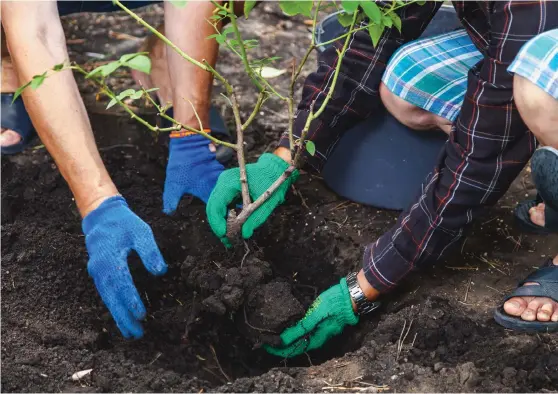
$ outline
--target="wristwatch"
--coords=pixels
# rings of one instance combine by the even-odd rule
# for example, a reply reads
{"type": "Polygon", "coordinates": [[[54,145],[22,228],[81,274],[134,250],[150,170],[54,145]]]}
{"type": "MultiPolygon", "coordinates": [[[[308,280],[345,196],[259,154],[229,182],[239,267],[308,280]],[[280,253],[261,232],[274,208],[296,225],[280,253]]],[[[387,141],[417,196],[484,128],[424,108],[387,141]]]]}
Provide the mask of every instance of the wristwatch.
{"type": "Polygon", "coordinates": [[[356,315],[362,315],[367,314],[373,311],[378,308],[382,304],[379,302],[373,302],[368,300],[365,296],[357,281],[357,274],[353,272],[346,276],[346,279],[349,292],[352,299],[355,303],[357,308],[356,315]]]}

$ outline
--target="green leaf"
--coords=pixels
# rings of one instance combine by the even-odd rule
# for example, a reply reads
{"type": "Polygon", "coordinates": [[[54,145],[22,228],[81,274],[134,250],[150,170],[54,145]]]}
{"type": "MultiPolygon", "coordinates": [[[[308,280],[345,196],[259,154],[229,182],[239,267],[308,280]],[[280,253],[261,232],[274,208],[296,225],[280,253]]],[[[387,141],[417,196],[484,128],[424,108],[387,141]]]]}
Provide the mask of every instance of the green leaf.
{"type": "Polygon", "coordinates": [[[117,100],[113,98],[108,104],[106,108],[107,110],[112,107],[117,103],[117,100]]]}
{"type": "Polygon", "coordinates": [[[222,30],[221,35],[225,36],[225,37],[229,35],[229,34],[233,34],[235,31],[233,26],[228,26],[222,30]]]}
{"type": "Polygon", "coordinates": [[[340,24],[344,27],[348,27],[351,25],[353,17],[351,14],[345,13],[341,13],[337,15],[337,18],[340,24]]]}
{"type": "Polygon", "coordinates": [[[120,68],[121,64],[119,61],[114,61],[103,66],[101,72],[101,74],[105,77],[111,74],[119,68],[120,68]]]}
{"type": "Polygon", "coordinates": [[[420,0],[422,1],[417,1],[417,4],[421,6],[425,5],[426,3],[426,1],[424,0],[420,0]]]}
{"type": "Polygon", "coordinates": [[[134,94],[130,95],[130,98],[133,100],[140,99],[143,95],[144,92],[140,90],[141,91],[136,91],[134,94]]]}
{"type": "Polygon", "coordinates": [[[257,2],[258,1],[245,1],[244,4],[244,15],[247,20],[250,13],[255,6],[257,2]]]}
{"type": "Polygon", "coordinates": [[[14,94],[11,105],[12,104],[16,101],[16,100],[26,88],[30,85],[31,85],[32,81],[29,81],[29,82],[19,87],[14,93],[14,94]]]}
{"type": "Polygon", "coordinates": [[[148,54],[145,52],[141,52],[143,53],[137,53],[125,54],[120,57],[119,60],[121,63],[125,63],[132,59],[133,58],[141,54],[148,54]]]}
{"type": "Polygon", "coordinates": [[[41,86],[42,84],[46,78],[47,74],[47,72],[45,72],[42,74],[33,76],[32,81],[31,79],[30,87],[34,90],[41,86]]]}
{"type": "Polygon", "coordinates": [[[347,0],[342,0],[342,6],[345,12],[352,14],[357,10],[360,2],[359,1],[347,0]]]}
{"type": "Polygon", "coordinates": [[[377,24],[381,23],[382,17],[382,13],[380,9],[373,0],[361,0],[360,5],[363,10],[370,20],[376,24],[377,24]]]}
{"type": "Polygon", "coordinates": [[[133,99],[142,97],[143,91],[139,91],[137,92],[133,89],[127,89],[117,95],[117,99],[113,98],[108,104],[106,108],[107,109],[108,109],[115,105],[118,101],[118,100],[122,101],[124,98],[129,97],[133,98],[133,99]],[[135,97],[138,94],[136,93],[140,93],[139,96],[135,97]]]}
{"type": "Polygon", "coordinates": [[[151,70],[151,61],[149,57],[145,55],[138,55],[133,58],[125,63],[123,64],[128,67],[137,70],[146,74],[150,74],[151,70]]]}
{"type": "Polygon", "coordinates": [[[393,24],[397,29],[401,34],[402,23],[400,18],[398,14],[394,13],[390,13],[390,16],[392,20],[393,24]]]}
{"type": "Polygon", "coordinates": [[[382,22],[386,27],[391,28],[393,24],[393,22],[389,15],[383,15],[382,18],[382,22]]]}
{"type": "Polygon", "coordinates": [[[172,4],[178,8],[184,8],[186,6],[187,2],[187,0],[169,0],[172,4]]]}
{"type": "Polygon", "coordinates": [[[314,156],[316,151],[316,149],[315,145],[312,141],[308,140],[306,142],[306,149],[308,153],[312,156],[314,156]]]}
{"type": "Polygon", "coordinates": [[[59,71],[63,69],[65,64],[64,63],[60,63],[60,64],[55,65],[52,70],[55,71],[59,71]]]}
{"type": "Polygon", "coordinates": [[[257,72],[265,79],[270,79],[275,78],[286,73],[288,71],[285,69],[281,70],[271,67],[265,66],[255,71],[257,72]]]}
{"type": "Polygon", "coordinates": [[[313,1],[305,0],[280,0],[279,5],[282,11],[286,14],[290,16],[294,16],[300,14],[310,18],[311,17],[311,13],[313,6],[313,1]]]}
{"type": "Polygon", "coordinates": [[[376,47],[383,32],[384,28],[384,26],[380,24],[376,25],[377,24],[370,24],[368,27],[369,33],[371,37],[373,44],[374,47],[376,47]]]}

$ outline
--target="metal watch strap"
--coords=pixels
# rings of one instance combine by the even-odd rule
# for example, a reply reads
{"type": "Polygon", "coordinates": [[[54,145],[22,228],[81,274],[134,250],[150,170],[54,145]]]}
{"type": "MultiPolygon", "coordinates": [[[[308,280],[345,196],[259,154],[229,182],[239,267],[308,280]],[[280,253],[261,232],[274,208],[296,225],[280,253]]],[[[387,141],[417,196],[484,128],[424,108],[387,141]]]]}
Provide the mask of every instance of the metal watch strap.
{"type": "Polygon", "coordinates": [[[373,311],[378,308],[382,304],[379,302],[373,302],[368,300],[365,296],[357,281],[357,274],[353,272],[347,275],[346,278],[348,289],[351,297],[355,303],[357,307],[357,315],[362,315],[367,314],[373,311]]]}

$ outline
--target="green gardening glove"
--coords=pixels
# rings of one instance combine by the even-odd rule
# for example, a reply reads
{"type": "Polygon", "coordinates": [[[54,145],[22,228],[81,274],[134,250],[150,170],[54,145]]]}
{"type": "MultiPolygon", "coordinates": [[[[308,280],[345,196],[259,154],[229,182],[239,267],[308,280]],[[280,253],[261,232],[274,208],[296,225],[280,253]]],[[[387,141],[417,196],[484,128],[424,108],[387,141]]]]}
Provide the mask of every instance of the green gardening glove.
{"type": "MultiPolygon", "coordinates": [[[[234,168],[225,171],[220,175],[207,203],[206,210],[208,221],[213,231],[223,242],[227,246],[231,246],[226,236],[226,220],[228,212],[228,206],[237,199],[241,198],[241,188],[239,168],[234,168]]],[[[287,162],[272,153],[264,153],[256,163],[248,164],[246,167],[248,184],[251,198],[254,202],[261,195],[280,177],[289,166],[287,162]]],[[[242,226],[242,238],[250,238],[253,234],[254,230],[264,223],[276,207],[284,202],[286,194],[291,184],[295,182],[299,175],[296,169],[287,180],[256,210],[250,216],[242,226]]]]}
{"type": "Polygon", "coordinates": [[[281,348],[274,348],[268,345],[264,345],[264,349],[271,354],[285,358],[297,356],[307,351],[319,348],[328,340],[332,337],[341,333],[346,325],[356,325],[359,320],[358,316],[354,313],[348,287],[344,277],[338,285],[333,286],[321,294],[314,302],[308,310],[304,318],[298,322],[295,326],[288,328],[280,335],[281,339],[284,344],[281,348]]]}

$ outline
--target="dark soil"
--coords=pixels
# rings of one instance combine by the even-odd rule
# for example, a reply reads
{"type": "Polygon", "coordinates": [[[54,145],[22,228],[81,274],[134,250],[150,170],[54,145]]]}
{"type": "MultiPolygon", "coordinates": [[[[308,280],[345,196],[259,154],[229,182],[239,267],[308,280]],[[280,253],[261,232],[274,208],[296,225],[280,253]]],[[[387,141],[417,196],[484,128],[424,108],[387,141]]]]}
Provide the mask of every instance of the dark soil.
{"type": "MultiPolygon", "coordinates": [[[[320,349],[289,361],[274,358],[260,348],[261,343],[277,341],[277,333],[301,316],[316,296],[351,270],[359,269],[363,247],[392,225],[398,213],[382,211],[345,201],[327,189],[319,177],[303,175],[286,202],[252,240],[228,252],[213,235],[206,222],[204,205],[186,197],[172,218],[161,213],[161,199],[167,153],[164,135],[156,140],[118,111],[103,112],[104,103],[92,100],[92,87],[81,84],[105,165],[133,210],[151,225],[170,270],[162,279],[147,275],[136,255],[130,257],[131,274],[148,310],[144,338],[135,342],[122,339],[86,272],[87,255],[78,215],[70,192],[49,154],[42,148],[2,160],[2,366],[2,391],[67,391],[72,392],[123,391],[256,391],[267,392],[364,390],[386,385],[388,391],[558,391],[558,340],[556,335],[527,335],[505,330],[492,320],[492,311],[511,288],[546,257],[558,253],[558,236],[530,237],[513,228],[511,211],[517,202],[534,193],[527,172],[521,175],[504,198],[471,228],[464,242],[434,268],[413,275],[384,303],[384,307],[320,349]],[[94,370],[80,381],[71,380],[72,373],[89,368],[94,370]]],[[[114,52],[113,56],[135,50],[140,41],[115,39],[109,32],[123,32],[140,37],[146,33],[120,14],[114,15],[81,15],[65,19],[67,35],[77,44],[70,44],[71,55],[80,62],[88,61],[87,52],[114,52]]],[[[308,34],[304,24],[283,19],[274,6],[264,5],[242,26],[251,35],[264,37],[260,54],[283,56],[277,67],[287,67],[292,56],[299,56],[308,34]]],[[[272,101],[247,135],[250,160],[270,148],[285,125],[285,117],[278,103],[272,101]]],[[[254,98],[230,55],[223,53],[220,70],[237,83],[242,103],[249,103],[254,98]]],[[[125,73],[111,81],[117,90],[134,84],[125,73]]],[[[161,9],[155,6],[141,13],[150,21],[161,21],[161,9]]],[[[275,80],[284,87],[289,77],[275,80]]]]}

